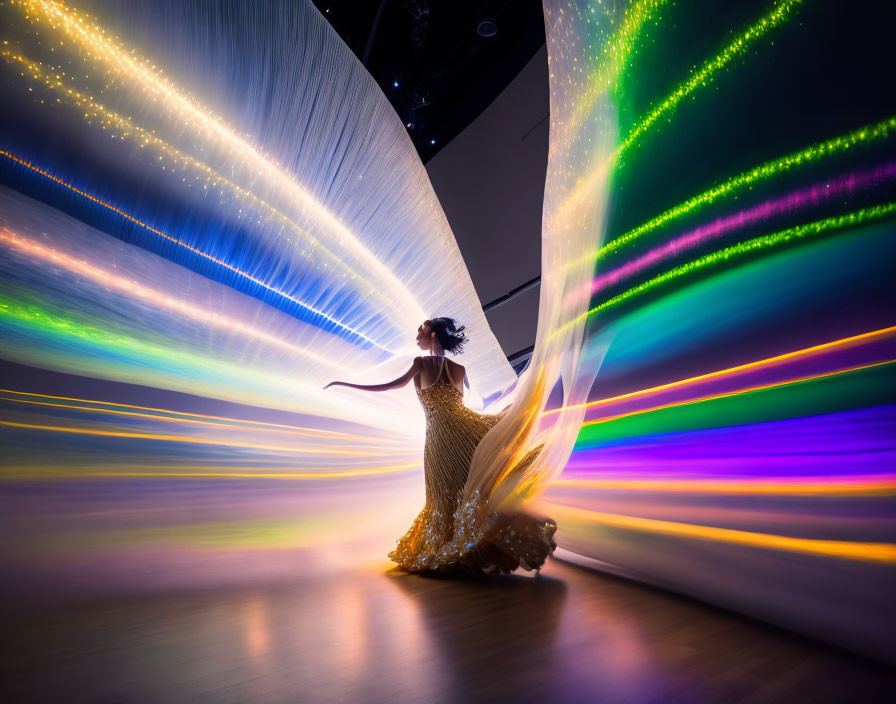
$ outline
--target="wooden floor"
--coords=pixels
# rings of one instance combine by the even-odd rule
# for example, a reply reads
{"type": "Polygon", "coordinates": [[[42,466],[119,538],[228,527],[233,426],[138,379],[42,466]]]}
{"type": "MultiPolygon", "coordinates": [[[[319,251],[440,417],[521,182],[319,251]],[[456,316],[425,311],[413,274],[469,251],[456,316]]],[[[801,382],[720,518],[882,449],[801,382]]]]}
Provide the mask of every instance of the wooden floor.
{"type": "Polygon", "coordinates": [[[421,577],[388,570],[364,569],[338,577],[309,577],[293,582],[217,591],[197,591],[4,612],[2,675],[5,702],[494,702],[721,703],[894,702],[895,670],[676,596],[552,559],[539,577],[515,575],[463,582],[421,577]]]}

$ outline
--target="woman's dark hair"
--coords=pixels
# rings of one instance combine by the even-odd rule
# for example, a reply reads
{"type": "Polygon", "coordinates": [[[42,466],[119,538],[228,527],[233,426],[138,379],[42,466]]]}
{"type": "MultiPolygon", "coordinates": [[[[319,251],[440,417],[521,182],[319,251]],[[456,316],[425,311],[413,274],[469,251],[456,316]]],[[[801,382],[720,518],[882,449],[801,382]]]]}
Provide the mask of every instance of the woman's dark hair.
{"type": "Polygon", "coordinates": [[[462,354],[464,344],[469,341],[464,331],[466,327],[462,325],[458,327],[454,319],[447,317],[439,317],[428,320],[429,326],[436,335],[442,347],[453,354],[462,354]]]}

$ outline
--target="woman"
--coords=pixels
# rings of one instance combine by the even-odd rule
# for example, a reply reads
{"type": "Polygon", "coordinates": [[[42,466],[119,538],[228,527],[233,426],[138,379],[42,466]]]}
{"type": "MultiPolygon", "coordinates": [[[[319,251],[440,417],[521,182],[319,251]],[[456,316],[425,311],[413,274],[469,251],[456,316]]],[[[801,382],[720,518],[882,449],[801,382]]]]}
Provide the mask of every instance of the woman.
{"type": "MultiPolygon", "coordinates": [[[[557,527],[552,519],[540,520],[519,512],[505,513],[490,512],[478,526],[477,517],[481,501],[476,493],[466,504],[461,502],[474,451],[485,434],[502,419],[507,409],[498,414],[480,414],[466,407],[462,400],[464,385],[469,386],[464,367],[445,358],[446,350],[458,355],[467,341],[463,326],[457,328],[454,319],[442,317],[426,321],[417,329],[416,346],[431,352],[429,356],[415,358],[411,367],[404,375],[390,382],[377,385],[362,385],[339,382],[328,384],[372,391],[384,391],[403,387],[412,379],[426,418],[426,437],[424,451],[425,505],[408,532],[400,540],[388,557],[410,572],[449,574],[484,574],[492,572],[510,573],[519,567],[538,570],[556,547],[553,537],[557,527]]],[[[535,458],[531,452],[524,463],[535,458]]]]}

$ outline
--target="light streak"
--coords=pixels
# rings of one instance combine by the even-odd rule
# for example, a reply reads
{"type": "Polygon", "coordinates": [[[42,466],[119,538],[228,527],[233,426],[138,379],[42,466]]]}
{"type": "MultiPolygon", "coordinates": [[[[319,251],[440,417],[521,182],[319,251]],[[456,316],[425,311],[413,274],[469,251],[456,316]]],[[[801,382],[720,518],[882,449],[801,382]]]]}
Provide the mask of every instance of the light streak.
{"type": "Polygon", "coordinates": [[[700,211],[705,207],[726,196],[792,170],[797,167],[816,162],[825,158],[836,156],[856,147],[889,138],[896,129],[896,115],[879,122],[865,126],[845,134],[761,164],[747,171],[732,177],[664,212],[641,225],[615,238],[601,247],[593,256],[600,260],[649,233],[677,220],[700,211]]]}
{"type": "MultiPolygon", "coordinates": [[[[145,61],[137,60],[131,53],[108,38],[101,27],[91,25],[77,12],[54,0],[17,0],[31,20],[43,16],[54,30],[61,28],[67,36],[74,40],[89,54],[105,63],[109,70],[125,83],[137,85],[154,96],[173,114],[177,116],[181,125],[192,129],[203,136],[214,136],[232,155],[233,163],[246,166],[255,171],[255,176],[280,189],[292,202],[296,202],[336,236],[342,246],[352,251],[381,278],[399,300],[414,300],[404,285],[393,272],[360,242],[355,234],[269,157],[225,125],[221,119],[180,93],[173,84],[145,61]]],[[[412,318],[426,318],[425,314],[415,302],[412,318]]]]}
{"type": "Polygon", "coordinates": [[[590,196],[598,191],[608,172],[618,168],[625,153],[664,115],[674,110],[682,100],[712,80],[716,73],[747,50],[770,31],[785,22],[802,5],[802,0],[777,0],[771,10],[737,36],[717,55],[703,64],[686,82],[678,87],[634,126],[605,162],[594,168],[588,177],[580,179],[566,198],[557,215],[564,218],[570,210],[587,201],[590,196]]]}
{"type": "Polygon", "coordinates": [[[758,548],[778,550],[850,560],[896,564],[896,544],[873,542],[861,542],[800,538],[653,519],[574,508],[544,501],[540,506],[572,522],[603,525],[616,528],[726,543],[758,548]]]}
{"type": "Polygon", "coordinates": [[[550,334],[558,336],[565,328],[578,324],[585,319],[648,292],[665,284],[701,270],[757,251],[775,248],[795,240],[800,240],[850,227],[862,225],[891,216],[896,214],[896,203],[886,203],[865,208],[843,215],[827,218],[810,223],[785,229],[773,234],[760,236],[728,247],[674,268],[611,298],[603,303],[572,319],[550,334]]]}
{"type": "Polygon", "coordinates": [[[551,487],[646,492],[763,495],[896,495],[896,477],[892,473],[868,476],[852,477],[803,477],[786,480],[766,479],[724,479],[718,478],[702,480],[688,479],[619,479],[607,478],[585,479],[561,478],[552,482],[551,487]]]}
{"type": "MultiPolygon", "coordinates": [[[[150,131],[135,124],[129,119],[114,112],[87,96],[71,88],[66,88],[60,79],[60,75],[48,76],[40,64],[8,51],[0,51],[0,55],[10,61],[17,61],[25,66],[33,78],[42,80],[46,87],[63,95],[79,107],[88,109],[106,125],[114,126],[121,131],[121,138],[130,138],[143,148],[150,143],[172,161],[179,162],[185,167],[201,172],[207,179],[204,187],[225,188],[250,205],[263,211],[271,218],[307,240],[329,259],[331,263],[344,269],[340,278],[366,282],[367,286],[359,291],[363,296],[377,296],[384,305],[393,308],[396,302],[396,298],[358,275],[358,270],[352,267],[346,259],[333,252],[309,232],[271,204],[226,178],[207,165],[169,144],[150,131]]],[[[311,253],[303,250],[297,253],[311,263],[317,263],[311,253]]]]}
{"type": "Polygon", "coordinates": [[[250,478],[303,480],[314,479],[335,479],[378,476],[418,469],[422,466],[419,462],[407,464],[378,468],[344,470],[339,472],[316,471],[298,472],[246,471],[246,468],[234,468],[241,471],[185,471],[174,469],[170,471],[162,471],[100,472],[87,468],[83,472],[76,467],[68,468],[64,471],[57,468],[29,467],[5,467],[0,470],[5,476],[34,477],[42,477],[50,475],[60,475],[78,478],[199,478],[206,479],[229,478],[250,478]]]}
{"type": "Polygon", "coordinates": [[[860,189],[878,185],[896,178],[896,164],[889,164],[870,171],[840,177],[776,198],[694,229],[619,266],[596,277],[593,282],[591,293],[595,294],[660,262],[737,230],[782,214],[788,214],[810,205],[814,206],[832,199],[853,194],[860,189]]]}
{"type": "Polygon", "coordinates": [[[255,425],[303,433],[312,434],[316,433],[320,435],[337,439],[349,439],[359,437],[350,434],[327,430],[291,425],[249,420],[223,416],[206,415],[166,409],[121,403],[109,402],[71,397],[32,393],[0,388],[0,393],[12,394],[33,397],[46,398],[83,403],[101,404],[124,408],[164,413],[191,418],[224,421],[228,423],[255,425]]]}
{"type": "Polygon", "coordinates": [[[772,8],[768,12],[738,35],[717,55],[703,64],[686,82],[677,88],[637,124],[618,147],[614,156],[614,161],[619,158],[651,127],[665,114],[675,109],[682,100],[700,87],[705,87],[715,74],[737,57],[745,53],[759,40],[772,30],[787,21],[802,4],[802,0],[777,0],[772,8]]]}
{"type": "Polygon", "coordinates": [[[775,248],[793,241],[861,225],[891,216],[896,212],[896,203],[887,203],[862,209],[848,214],[827,218],[810,223],[785,229],[773,234],[760,236],[728,247],[672,269],[620,294],[589,310],[585,315],[590,316],[617,305],[667,283],[705,268],[760,250],[775,248]]]}
{"type": "Polygon", "coordinates": [[[668,0],[641,0],[629,7],[616,33],[609,37],[601,49],[601,58],[588,77],[588,89],[575,101],[573,113],[562,124],[562,133],[558,133],[557,139],[552,141],[552,149],[562,150],[568,148],[582,120],[600,96],[618,90],[620,76],[634,51],[639,40],[643,26],[655,18],[658,11],[668,4],[668,0]]]}
{"type": "MultiPolygon", "coordinates": [[[[749,371],[764,369],[788,361],[793,361],[826,352],[838,351],[859,345],[868,344],[892,338],[896,333],[896,325],[877,330],[839,339],[759,360],[640,390],[593,401],[579,405],[585,408],[593,408],[639,397],[657,394],[661,392],[698,384],[706,381],[715,380],[749,371]]],[[[554,409],[541,414],[546,415],[558,413],[563,409],[554,409]]]]}
{"type": "Polygon", "coordinates": [[[339,433],[327,434],[323,431],[311,431],[307,429],[284,430],[279,428],[249,427],[230,424],[222,422],[206,421],[193,418],[182,418],[104,408],[100,408],[70,404],[53,403],[11,398],[0,396],[0,401],[10,402],[52,408],[60,408],[113,415],[147,419],[184,424],[198,425],[244,431],[266,432],[287,435],[303,435],[311,437],[331,439],[338,435],[343,442],[371,442],[378,445],[384,444],[381,438],[348,435],[339,433]]]}
{"type": "Polygon", "coordinates": [[[157,307],[171,310],[188,318],[250,337],[295,353],[325,365],[338,368],[328,357],[313,353],[306,348],[291,344],[275,336],[239,322],[206,308],[201,308],[180,299],[174,298],[171,293],[152,289],[81,260],[57,251],[28,239],[0,225],[0,241],[27,253],[66,268],[72,272],[90,279],[111,289],[126,293],[138,299],[146,301],[157,307]]]}
{"type": "Polygon", "coordinates": [[[314,448],[297,448],[272,445],[267,445],[175,435],[106,430],[14,422],[15,421],[0,421],[0,425],[27,430],[39,430],[51,432],[102,437],[112,437],[148,440],[239,448],[305,454],[320,454],[344,457],[357,456],[366,457],[381,456],[385,453],[376,453],[367,451],[333,450],[314,448]]]}
{"type": "Polygon", "coordinates": [[[112,205],[39,168],[28,162],[0,148],[1,155],[38,174],[61,185],[79,195],[113,212],[136,225],[234,273],[258,286],[299,306],[383,350],[396,354],[396,350],[388,349],[363,333],[337,320],[323,311],[302,301],[297,297],[287,293],[240,269],[220,259],[159,230],[112,205]]]}
{"type": "Polygon", "coordinates": [[[738,396],[753,392],[782,387],[804,382],[827,378],[847,373],[896,363],[896,358],[878,362],[850,367],[816,374],[797,377],[783,381],[747,387],[729,392],[708,395],[692,399],[673,402],[596,419],[588,420],[583,423],[582,427],[607,423],[624,418],[645,414],[677,407],[693,405],[709,401],[738,396]]]}

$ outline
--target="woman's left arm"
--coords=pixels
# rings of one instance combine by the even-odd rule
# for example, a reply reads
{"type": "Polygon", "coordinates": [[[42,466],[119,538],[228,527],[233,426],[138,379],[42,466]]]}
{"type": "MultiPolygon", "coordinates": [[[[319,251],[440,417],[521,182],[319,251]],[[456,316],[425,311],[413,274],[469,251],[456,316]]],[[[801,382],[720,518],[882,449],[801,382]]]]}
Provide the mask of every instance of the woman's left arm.
{"type": "Polygon", "coordinates": [[[368,391],[385,391],[403,387],[418,374],[421,368],[421,364],[420,357],[417,357],[408,371],[400,377],[386,383],[374,385],[363,385],[337,381],[332,382],[323,388],[325,389],[331,386],[340,385],[352,388],[368,391]]]}

